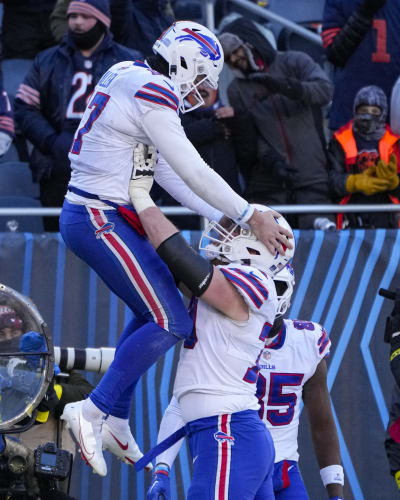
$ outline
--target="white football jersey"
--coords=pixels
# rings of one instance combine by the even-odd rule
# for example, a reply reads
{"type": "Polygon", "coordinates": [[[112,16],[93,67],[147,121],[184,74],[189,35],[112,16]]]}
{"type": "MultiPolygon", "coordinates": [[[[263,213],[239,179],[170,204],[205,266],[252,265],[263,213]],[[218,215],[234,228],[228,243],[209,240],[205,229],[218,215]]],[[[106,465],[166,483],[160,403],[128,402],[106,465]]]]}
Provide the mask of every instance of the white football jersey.
{"type": "MultiPolygon", "coordinates": [[[[147,64],[140,61],[125,61],[112,66],[103,76],[95,87],[93,95],[77,129],[69,155],[72,171],[70,185],[80,190],[118,204],[130,204],[129,187],[133,166],[133,151],[137,143],[157,146],[157,163],[154,170],[155,180],[174,198],[184,206],[211,220],[219,220],[223,212],[232,219],[245,222],[252,216],[253,208],[240,196],[213,170],[206,164],[192,144],[187,138],[178,115],[179,100],[177,90],[172,80],[151,69],[147,64]]],[[[69,202],[89,205],[96,208],[110,208],[107,204],[92,197],[85,197],[69,191],[66,197],[69,202]]]]}
{"type": "Polygon", "coordinates": [[[259,398],[261,407],[259,411],[261,417],[270,431],[274,442],[276,454],[274,462],[279,462],[285,459],[297,461],[299,457],[297,440],[302,393],[304,384],[313,376],[320,361],[329,354],[331,342],[324,328],[317,323],[297,320],[284,320],[282,329],[263,352],[259,364],[260,371],[257,383],[257,394],[259,398]]]}
{"type": "Polygon", "coordinates": [[[259,406],[256,395],[257,367],[267,336],[275,317],[277,306],[276,292],[273,280],[257,268],[234,264],[218,267],[240,293],[249,307],[249,319],[245,322],[234,321],[200,300],[192,300],[191,309],[194,325],[192,337],[186,340],[182,346],[174,386],[174,395],[181,405],[183,419],[187,421],[219,414],[230,413],[251,409],[258,410],[259,406]]]}
{"type": "Polygon", "coordinates": [[[114,65],[106,72],[95,87],[91,101],[86,109],[76,133],[69,156],[71,163],[71,185],[93,194],[124,204],[130,204],[128,188],[133,166],[133,148],[139,142],[150,145],[151,143],[141,124],[141,116],[154,108],[165,108],[177,113],[179,103],[172,80],[154,71],[142,61],[125,61],[114,65]]]}

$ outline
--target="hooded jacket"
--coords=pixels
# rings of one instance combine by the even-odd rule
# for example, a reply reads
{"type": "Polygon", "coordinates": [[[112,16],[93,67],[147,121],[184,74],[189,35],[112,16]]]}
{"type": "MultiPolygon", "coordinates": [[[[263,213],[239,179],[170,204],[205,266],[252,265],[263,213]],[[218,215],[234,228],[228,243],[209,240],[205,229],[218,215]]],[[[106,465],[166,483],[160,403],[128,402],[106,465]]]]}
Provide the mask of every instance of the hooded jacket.
{"type": "Polygon", "coordinates": [[[292,51],[282,52],[275,51],[250,20],[239,18],[223,28],[223,32],[233,33],[246,42],[251,44],[255,50],[255,62],[260,56],[269,76],[279,78],[293,78],[301,88],[302,98],[298,100],[290,99],[279,93],[271,94],[262,84],[252,80],[248,75],[240,74],[233,80],[228,89],[229,102],[235,108],[236,122],[235,136],[239,161],[243,169],[247,170],[248,190],[250,194],[267,190],[282,189],[282,184],[273,179],[271,171],[271,162],[280,157],[297,171],[293,180],[297,189],[318,185],[323,192],[328,192],[328,177],[325,152],[314,119],[314,111],[329,103],[333,90],[332,85],[324,71],[305,53],[292,51]]]}

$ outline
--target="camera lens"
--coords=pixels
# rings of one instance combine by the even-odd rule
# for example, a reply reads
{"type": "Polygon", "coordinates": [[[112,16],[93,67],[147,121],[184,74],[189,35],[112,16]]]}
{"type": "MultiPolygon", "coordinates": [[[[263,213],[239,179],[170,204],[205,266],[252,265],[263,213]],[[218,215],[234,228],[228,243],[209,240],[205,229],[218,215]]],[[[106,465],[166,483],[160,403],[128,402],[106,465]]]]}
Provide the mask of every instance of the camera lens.
{"type": "Polygon", "coordinates": [[[26,471],[27,466],[27,462],[25,458],[23,456],[19,455],[15,455],[11,457],[10,457],[8,461],[8,466],[10,471],[15,474],[21,474],[26,471]]]}

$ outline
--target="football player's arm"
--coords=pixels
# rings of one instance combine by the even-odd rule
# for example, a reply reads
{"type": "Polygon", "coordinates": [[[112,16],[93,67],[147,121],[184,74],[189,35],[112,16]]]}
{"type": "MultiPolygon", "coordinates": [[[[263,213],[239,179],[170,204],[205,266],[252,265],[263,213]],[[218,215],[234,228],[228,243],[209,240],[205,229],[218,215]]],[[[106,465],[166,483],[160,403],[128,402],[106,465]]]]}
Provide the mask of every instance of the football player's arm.
{"type": "MultiPolygon", "coordinates": [[[[256,210],[245,200],[240,196],[212,169],[206,164],[197,151],[187,138],[177,115],[165,110],[153,109],[141,116],[141,123],[145,131],[154,145],[171,167],[190,189],[206,202],[238,223],[247,223],[255,234],[267,247],[273,255],[277,249],[281,254],[285,254],[282,245],[292,248],[290,232],[275,223],[274,217],[279,216],[275,211],[261,212],[256,210]]],[[[162,185],[170,194],[173,188],[172,179],[162,185]]]]}
{"type": "Polygon", "coordinates": [[[168,266],[175,279],[188,287],[192,293],[200,298],[213,307],[232,319],[239,321],[247,321],[249,316],[248,306],[234,287],[224,276],[219,269],[215,268],[211,263],[191,248],[175,226],[166,218],[158,207],[153,206],[138,212],[141,221],[148,238],[160,256],[168,266]]]}
{"type": "Polygon", "coordinates": [[[305,407],[307,411],[313,444],[320,470],[328,472],[324,481],[329,497],[343,497],[343,472],[341,466],[340,447],[336,428],[331,407],[330,397],[327,385],[327,366],[324,359],[320,361],[314,374],[305,384],[303,390],[303,399],[305,407]],[[341,472],[341,477],[336,479],[335,474],[329,474],[332,466],[334,472],[336,472],[335,467],[341,472]],[[340,482],[332,482],[336,480],[340,482]]]}
{"type": "MultiPolygon", "coordinates": [[[[157,444],[161,442],[185,425],[184,421],[181,414],[181,410],[178,401],[173,396],[163,415],[160,425],[157,441],[157,444]]],[[[156,464],[164,463],[170,468],[171,468],[179,452],[185,438],[183,438],[156,457],[156,464]]]]}

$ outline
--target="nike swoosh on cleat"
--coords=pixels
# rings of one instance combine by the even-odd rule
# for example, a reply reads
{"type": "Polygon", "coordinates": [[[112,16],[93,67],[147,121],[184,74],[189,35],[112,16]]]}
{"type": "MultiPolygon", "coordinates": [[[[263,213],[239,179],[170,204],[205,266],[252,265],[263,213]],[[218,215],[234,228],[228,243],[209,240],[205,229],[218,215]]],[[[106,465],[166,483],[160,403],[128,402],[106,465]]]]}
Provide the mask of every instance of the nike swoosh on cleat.
{"type": "Polygon", "coordinates": [[[94,456],[94,452],[90,453],[87,452],[82,436],[80,421],[79,424],[79,442],[81,449],[81,454],[83,454],[83,448],[85,451],[85,458],[88,463],[94,456]]]}
{"type": "Polygon", "coordinates": [[[115,437],[111,431],[109,431],[109,432],[114,439],[120,447],[122,450],[126,451],[128,448],[128,442],[124,445],[115,437]]]}

